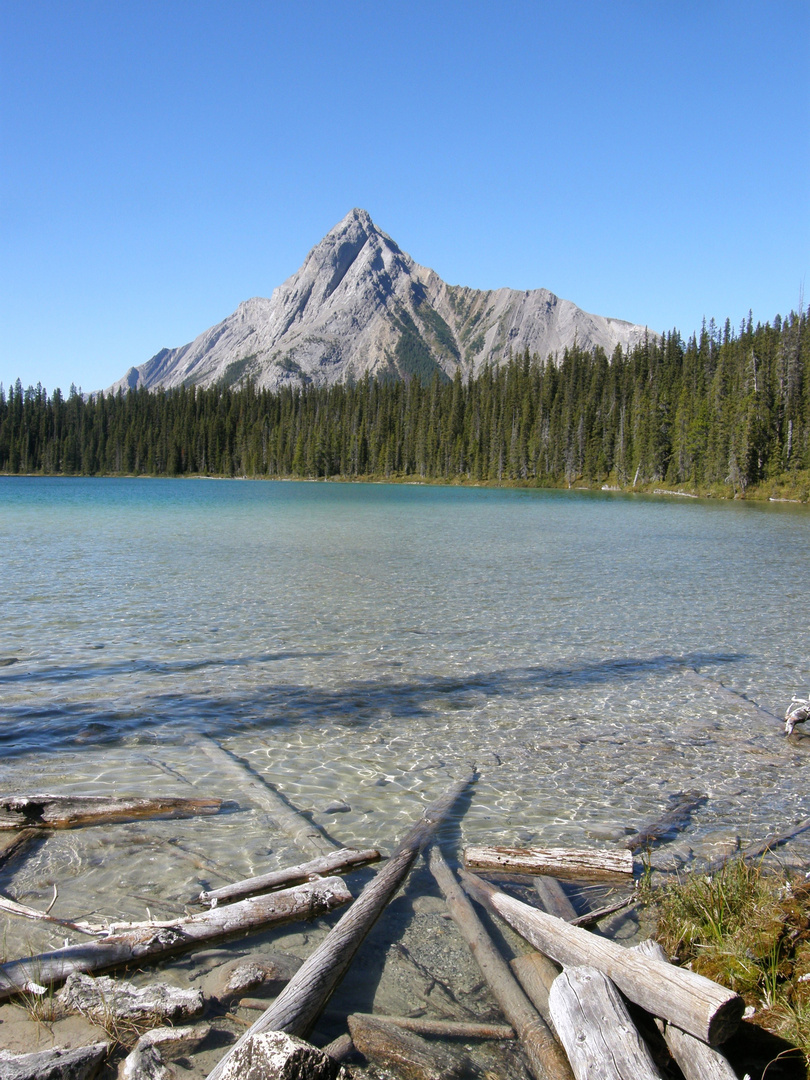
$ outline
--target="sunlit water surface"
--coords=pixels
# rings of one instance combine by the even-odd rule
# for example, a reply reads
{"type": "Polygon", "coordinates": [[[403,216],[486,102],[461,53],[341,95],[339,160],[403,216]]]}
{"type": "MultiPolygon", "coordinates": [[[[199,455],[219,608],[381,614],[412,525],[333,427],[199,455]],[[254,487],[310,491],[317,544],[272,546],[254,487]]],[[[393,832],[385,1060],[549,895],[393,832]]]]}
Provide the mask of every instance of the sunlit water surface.
{"type": "MultiPolygon", "coordinates": [[[[197,734],[204,732],[241,757],[343,845],[391,847],[431,800],[474,762],[481,776],[448,832],[451,843],[606,844],[666,811],[671,795],[694,789],[709,796],[682,837],[661,854],[676,865],[773,832],[810,815],[809,757],[800,740],[785,741],[780,723],[721,693],[719,682],[780,718],[790,697],[810,685],[806,627],[810,624],[810,511],[800,507],[561,492],[233,481],[0,478],[0,540],[3,557],[2,639],[0,677],[0,792],[221,795],[239,806],[215,817],[79,830],[52,836],[37,852],[0,874],[0,891],[40,907],[59,885],[58,915],[144,918],[146,901],[163,900],[151,913],[166,919],[198,890],[300,860],[300,854],[198,747],[197,734]],[[699,670],[706,681],[689,680],[683,667],[699,670]]],[[[46,929],[14,922],[5,930],[7,956],[56,940],[46,929]]],[[[799,838],[787,850],[794,861],[810,857],[810,840],[799,838]]]]}

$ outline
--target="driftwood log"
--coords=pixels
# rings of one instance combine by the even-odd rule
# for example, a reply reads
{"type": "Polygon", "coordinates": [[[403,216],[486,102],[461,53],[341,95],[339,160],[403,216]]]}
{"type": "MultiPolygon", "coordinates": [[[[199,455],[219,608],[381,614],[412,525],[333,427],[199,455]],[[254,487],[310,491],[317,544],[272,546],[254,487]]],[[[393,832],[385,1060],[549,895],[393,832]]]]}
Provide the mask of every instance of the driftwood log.
{"type": "Polygon", "coordinates": [[[498,1040],[515,1038],[515,1031],[511,1026],[504,1024],[446,1020],[433,1020],[422,1017],[410,1017],[357,1013],[353,1016],[364,1018],[372,1017],[377,1020],[396,1026],[423,1036],[443,1038],[498,1040]]]}
{"type": "Polygon", "coordinates": [[[577,912],[568,896],[559,881],[555,877],[547,876],[538,876],[534,882],[534,887],[543,908],[546,912],[564,920],[570,922],[577,918],[577,912]]]}
{"type": "Polygon", "coordinates": [[[565,969],[553,983],[549,996],[549,1007],[556,1031],[566,1050],[576,1080],[662,1080],[649,1050],[641,1038],[616,987],[603,973],[591,967],[574,966],[565,969]]]}
{"type": "Polygon", "coordinates": [[[624,846],[631,852],[646,849],[659,840],[685,827],[689,822],[693,811],[707,802],[709,797],[698,792],[687,792],[680,796],[674,805],[658,819],[644,826],[624,842],[624,846]]]}
{"type": "Polygon", "coordinates": [[[426,808],[421,819],[409,832],[383,867],[293,977],[277,999],[228,1052],[209,1075],[208,1080],[221,1080],[225,1076],[228,1059],[236,1050],[249,1042],[254,1035],[273,1030],[299,1036],[308,1035],[332,993],[345,974],[361,944],[406,877],[414,862],[462,793],[476,777],[474,773],[455,783],[438,799],[426,808]]]}
{"type": "Polygon", "coordinates": [[[313,856],[328,854],[339,846],[332,841],[312,822],[307,819],[264,779],[239,758],[229,752],[208,736],[199,735],[196,742],[209,759],[223,770],[236,786],[237,790],[252,802],[268,812],[281,830],[292,840],[301,851],[313,856]]]}
{"type": "Polygon", "coordinates": [[[31,828],[23,828],[0,841],[0,866],[4,865],[19,854],[37,837],[43,836],[40,830],[31,828]]]}
{"type": "Polygon", "coordinates": [[[639,956],[613,942],[566,923],[504,894],[473,875],[462,873],[463,886],[477,899],[499,915],[536,948],[564,966],[593,966],[610,978],[627,997],[653,1015],[666,1020],[706,1042],[715,1045],[730,1037],[738,1026],[745,1004],[740,996],[693,972],[639,956]]]}
{"type": "Polygon", "coordinates": [[[516,981],[507,963],[492,943],[473,908],[438,849],[434,847],[430,853],[429,865],[432,873],[447,903],[449,911],[470,948],[485,979],[506,1018],[515,1030],[528,1059],[532,1074],[539,1080],[570,1080],[571,1073],[561,1049],[545,1022],[534,1008],[516,981]]]}
{"type": "Polygon", "coordinates": [[[229,901],[306,881],[319,876],[325,876],[365,866],[380,859],[380,853],[375,849],[358,850],[343,848],[303,864],[270,872],[266,874],[243,880],[214,890],[204,891],[199,894],[198,902],[215,904],[221,901],[229,901]]]}
{"type": "MultiPolygon", "coordinates": [[[[672,1025],[657,1020],[670,1053],[682,1072],[685,1080],[737,1080],[737,1075],[727,1059],[721,1052],[672,1025]]],[[[658,942],[649,939],[633,947],[632,951],[651,957],[664,963],[670,963],[666,953],[658,942]]]]}
{"type": "Polygon", "coordinates": [[[440,1044],[429,1042],[416,1033],[391,1023],[382,1017],[365,1014],[353,1014],[348,1017],[349,1030],[355,1049],[374,1064],[384,1069],[392,1070],[400,1080],[461,1080],[475,1072],[467,1055],[452,1051],[440,1044]]]}
{"type": "Polygon", "coordinates": [[[805,819],[790,828],[779,833],[772,835],[762,842],[755,842],[738,851],[723,855],[709,861],[703,866],[702,872],[712,874],[718,871],[729,862],[738,859],[749,861],[756,859],[773,849],[803,833],[810,829],[810,819],[805,819]]]}
{"type": "Polygon", "coordinates": [[[630,850],[576,850],[560,848],[532,848],[520,849],[501,847],[469,846],[464,849],[464,864],[466,868],[484,871],[503,871],[536,875],[547,874],[557,878],[574,880],[611,881],[633,879],[633,858],[630,850]]]}
{"type": "Polygon", "coordinates": [[[527,996],[547,1024],[552,1025],[548,1004],[549,991],[560,970],[550,959],[540,952],[533,951],[510,960],[510,966],[527,996]]]}
{"type": "Polygon", "coordinates": [[[220,799],[154,798],[120,798],[104,796],[63,796],[43,794],[28,796],[7,796],[0,799],[0,830],[23,829],[64,829],[100,823],[112,823],[152,817],[175,817],[217,813],[222,805],[220,799]]]}
{"type": "Polygon", "coordinates": [[[72,973],[100,971],[135,961],[140,963],[205,943],[296,919],[312,919],[351,901],[352,897],[341,877],[320,879],[262,897],[246,900],[168,922],[140,923],[111,928],[113,932],[104,939],[73,946],[0,965],[0,1001],[32,987],[63,981],[72,973]]]}
{"type": "Polygon", "coordinates": [[[71,1080],[92,1080],[98,1073],[110,1048],[108,1042],[101,1042],[72,1049],[58,1048],[17,1055],[0,1048],[0,1077],[4,1080],[60,1080],[67,1077],[71,1080]]]}

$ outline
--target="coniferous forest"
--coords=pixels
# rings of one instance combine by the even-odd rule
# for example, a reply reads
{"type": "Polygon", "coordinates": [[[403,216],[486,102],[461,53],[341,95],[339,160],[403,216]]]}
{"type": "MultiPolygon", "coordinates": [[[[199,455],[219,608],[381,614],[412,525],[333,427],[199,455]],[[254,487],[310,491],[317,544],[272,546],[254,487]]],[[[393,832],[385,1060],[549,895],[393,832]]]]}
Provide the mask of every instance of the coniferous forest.
{"type": "Polygon", "coordinates": [[[810,498],[810,310],[753,327],[751,317],[736,330],[711,323],[685,342],[677,332],[651,338],[630,352],[570,349],[557,358],[519,355],[470,379],[397,380],[368,378],[328,388],[293,384],[277,391],[257,390],[252,384],[84,396],[73,388],[67,397],[40,387],[0,389],[0,473],[180,476],[190,474],[261,477],[412,479],[549,486],[602,485],[642,489],[654,484],[723,496],[772,491],[810,498]]]}

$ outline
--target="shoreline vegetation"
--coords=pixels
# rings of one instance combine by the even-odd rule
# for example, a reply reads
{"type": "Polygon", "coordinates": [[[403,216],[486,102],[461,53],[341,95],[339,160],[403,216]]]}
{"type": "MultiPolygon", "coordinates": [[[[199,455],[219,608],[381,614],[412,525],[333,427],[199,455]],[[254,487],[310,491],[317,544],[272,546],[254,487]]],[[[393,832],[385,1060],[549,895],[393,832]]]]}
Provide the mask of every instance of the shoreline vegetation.
{"type": "Polygon", "coordinates": [[[399,379],[393,369],[334,386],[314,386],[287,372],[288,382],[271,392],[250,382],[86,395],[72,386],[68,397],[40,386],[0,388],[0,474],[103,476],[195,476],[455,484],[480,486],[599,490],[728,499],[810,502],[810,311],[754,327],[750,316],[737,331],[711,323],[685,342],[676,330],[607,357],[603,350],[566,349],[562,356],[512,355],[497,367],[487,365],[474,376],[458,367],[453,380],[434,369],[399,379]]]}

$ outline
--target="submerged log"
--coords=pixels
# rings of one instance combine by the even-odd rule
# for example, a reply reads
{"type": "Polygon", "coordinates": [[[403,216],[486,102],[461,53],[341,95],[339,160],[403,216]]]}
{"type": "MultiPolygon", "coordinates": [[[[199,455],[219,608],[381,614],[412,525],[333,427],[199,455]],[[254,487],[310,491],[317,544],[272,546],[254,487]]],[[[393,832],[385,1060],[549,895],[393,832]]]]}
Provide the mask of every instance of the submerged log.
{"type": "Polygon", "coordinates": [[[542,1018],[535,1010],[513,976],[508,965],[491,941],[470,903],[438,849],[434,847],[430,853],[430,869],[446,900],[450,913],[468,944],[485,979],[506,1018],[514,1028],[528,1059],[532,1073],[539,1080],[570,1080],[571,1074],[562,1051],[542,1018]]]}
{"type": "Polygon", "coordinates": [[[35,838],[42,835],[41,830],[30,828],[23,828],[1,841],[0,842],[0,866],[2,866],[24,850],[35,838]]]}
{"type": "Polygon", "coordinates": [[[357,1013],[353,1016],[366,1019],[370,1018],[387,1023],[424,1036],[444,1038],[479,1039],[492,1040],[515,1039],[515,1030],[508,1024],[482,1023],[447,1020],[434,1020],[418,1017],[393,1016],[362,1013],[357,1013]]]}
{"type": "Polygon", "coordinates": [[[239,758],[226,750],[210,737],[201,735],[196,740],[203,751],[235,784],[239,792],[270,814],[278,826],[302,851],[314,856],[328,854],[339,846],[329,839],[317,826],[302,815],[269,783],[239,758]]]}
{"type": "Polygon", "coordinates": [[[705,804],[708,800],[707,796],[698,792],[687,792],[680,796],[674,805],[658,819],[644,826],[624,842],[624,846],[631,852],[647,848],[670,833],[678,831],[686,826],[689,822],[692,811],[705,804]]]}
{"type": "Polygon", "coordinates": [[[534,882],[534,887],[543,908],[547,913],[570,922],[577,918],[577,912],[568,896],[557,878],[549,876],[538,876],[534,882]]]}
{"type": "Polygon", "coordinates": [[[554,877],[575,880],[608,881],[623,880],[633,876],[633,858],[629,851],[576,850],[561,848],[533,848],[519,849],[502,847],[469,846],[464,849],[464,864],[467,869],[506,871],[536,875],[548,874],[554,877]]]}
{"type": "Polygon", "coordinates": [[[742,998],[708,979],[687,970],[642,957],[615,943],[568,924],[504,894],[473,875],[462,873],[462,880],[468,892],[503,918],[536,948],[564,966],[584,966],[595,967],[610,978],[627,997],[653,1015],[665,1019],[706,1042],[715,1045],[730,1037],[738,1026],[744,1007],[742,998]]]}
{"type": "Polygon", "coordinates": [[[221,806],[221,799],[153,798],[122,798],[103,796],[64,796],[43,794],[28,796],[7,796],[0,799],[0,830],[21,829],[64,829],[100,823],[113,823],[153,817],[175,817],[217,813],[221,806]]]}
{"type": "Polygon", "coordinates": [[[475,774],[471,774],[453,785],[438,799],[426,808],[421,819],[409,832],[387,862],[302,966],[276,1000],[210,1073],[208,1080],[223,1080],[227,1061],[236,1048],[245,1044],[257,1033],[276,1030],[302,1036],[309,1034],[330,996],[347,971],[356,952],[390,900],[403,882],[414,862],[462,793],[475,778],[475,774]]]}
{"type": "Polygon", "coordinates": [[[723,855],[709,861],[702,867],[702,872],[710,874],[715,873],[728,863],[736,859],[750,861],[758,858],[773,849],[803,833],[810,829],[810,819],[806,819],[784,831],[773,835],[761,842],[755,842],[738,851],[723,855]]]}
{"type": "Polygon", "coordinates": [[[565,969],[556,979],[549,994],[549,1006],[556,1030],[566,1050],[576,1080],[662,1080],[649,1051],[633,1024],[626,1006],[614,984],[602,972],[590,967],[574,966],[565,969]]]}
{"type": "Polygon", "coordinates": [[[527,996],[547,1024],[552,1025],[548,1002],[549,991],[560,970],[547,956],[536,950],[510,960],[510,966],[527,996]]]}
{"type": "Polygon", "coordinates": [[[100,971],[134,961],[143,962],[209,942],[262,929],[266,926],[298,919],[312,919],[352,900],[351,894],[341,878],[331,876],[262,897],[243,901],[172,921],[134,924],[111,928],[114,932],[104,939],[73,946],[0,965],[0,1001],[33,986],[64,981],[71,973],[100,971]]]}
{"type": "Polygon", "coordinates": [[[225,900],[232,900],[309,880],[314,877],[328,875],[365,866],[380,859],[380,852],[375,849],[358,850],[343,848],[303,864],[270,872],[266,874],[247,879],[213,890],[200,892],[198,899],[199,903],[215,903],[225,900]]]}
{"type": "Polygon", "coordinates": [[[780,720],[781,718],[757,705],[741,694],[730,689],[719,682],[689,667],[683,667],[680,672],[688,682],[706,689],[716,697],[737,710],[741,709],[756,718],[770,724],[775,720],[780,720]]]}
{"type": "Polygon", "coordinates": [[[460,1080],[473,1074],[471,1063],[466,1055],[452,1052],[443,1046],[429,1043],[419,1035],[390,1023],[383,1018],[366,1014],[353,1014],[348,1017],[348,1026],[355,1049],[376,1066],[394,1071],[396,1076],[402,1080],[460,1080]]]}
{"type": "MultiPolygon", "coordinates": [[[[718,1050],[674,1026],[658,1020],[658,1024],[661,1029],[669,1051],[683,1074],[685,1080],[736,1080],[737,1075],[726,1057],[718,1050]]],[[[632,948],[637,954],[649,956],[664,963],[670,963],[665,951],[658,942],[649,939],[632,948]]]]}

